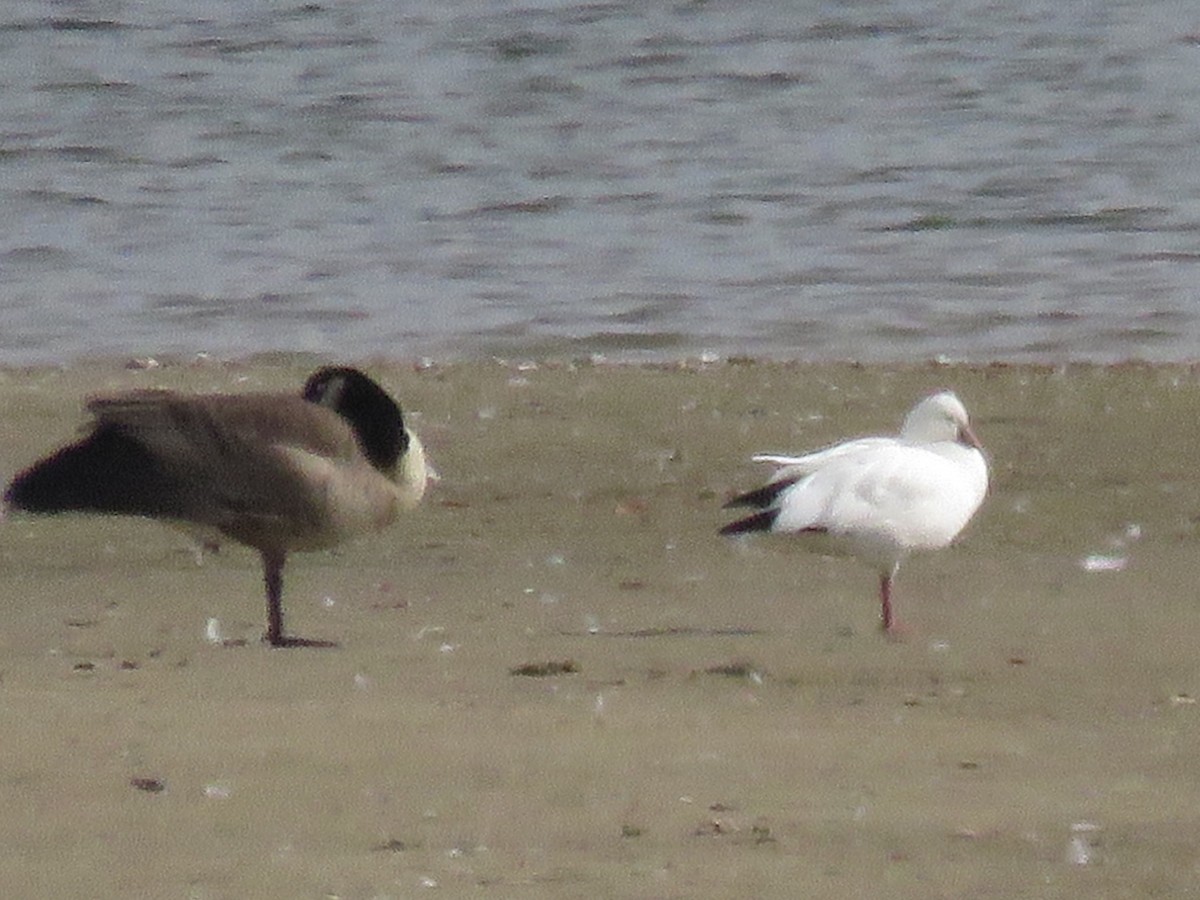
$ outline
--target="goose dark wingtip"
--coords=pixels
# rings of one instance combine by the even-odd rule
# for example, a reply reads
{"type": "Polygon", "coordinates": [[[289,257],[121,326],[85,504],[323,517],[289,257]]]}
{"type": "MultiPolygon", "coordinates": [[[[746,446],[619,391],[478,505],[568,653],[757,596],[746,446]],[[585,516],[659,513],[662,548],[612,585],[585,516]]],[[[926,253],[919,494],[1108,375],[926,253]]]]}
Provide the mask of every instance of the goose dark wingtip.
{"type": "Polygon", "coordinates": [[[176,487],[156,464],[151,454],[135,440],[113,429],[100,427],[82,439],[63,447],[17,474],[4,493],[5,506],[34,513],[86,512],[169,517],[179,513],[170,500],[176,487]]]}
{"type": "Polygon", "coordinates": [[[729,509],[744,507],[762,509],[772,506],[778,499],[781,494],[800,480],[802,476],[798,475],[794,477],[781,478],[770,482],[756,489],[735,496],[725,503],[722,508],[729,509]]]}
{"type": "Polygon", "coordinates": [[[735,521],[724,526],[718,531],[721,536],[735,536],[741,534],[771,530],[780,512],[778,509],[770,508],[735,521]]]}

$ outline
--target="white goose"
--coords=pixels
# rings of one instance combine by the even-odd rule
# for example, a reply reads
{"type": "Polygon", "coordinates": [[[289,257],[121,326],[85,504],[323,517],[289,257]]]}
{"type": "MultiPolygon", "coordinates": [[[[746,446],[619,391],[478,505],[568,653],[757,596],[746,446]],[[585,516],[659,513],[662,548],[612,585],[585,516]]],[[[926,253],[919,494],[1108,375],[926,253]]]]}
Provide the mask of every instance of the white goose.
{"type": "Polygon", "coordinates": [[[204,536],[217,532],[259,551],[262,559],[268,611],[267,641],[273,646],[330,646],[329,642],[286,636],[283,629],[282,572],[288,552],[325,549],[354,536],[384,528],[421,499],[429,476],[421,441],[406,428],[400,407],[377,383],[353,368],[331,367],[315,371],[299,394],[224,394],[188,395],[166,390],[143,390],[92,399],[86,406],[94,419],[86,436],[33,464],[14,479],[3,496],[8,507],[36,513],[83,512],[144,516],[188,526],[204,536]]]}
{"type": "Polygon", "coordinates": [[[925,398],[908,413],[898,437],[870,437],[853,440],[799,457],[764,454],[752,458],[780,466],[766,486],[733,498],[725,507],[752,507],[760,510],[725,526],[720,533],[734,535],[761,531],[800,537],[807,548],[823,554],[853,556],[879,570],[882,628],[891,633],[895,626],[891,599],[894,579],[900,564],[911,552],[943,548],[953,541],[979,508],[988,490],[988,468],[981,446],[971,428],[966,408],[953,392],[944,391],[925,398]]]}

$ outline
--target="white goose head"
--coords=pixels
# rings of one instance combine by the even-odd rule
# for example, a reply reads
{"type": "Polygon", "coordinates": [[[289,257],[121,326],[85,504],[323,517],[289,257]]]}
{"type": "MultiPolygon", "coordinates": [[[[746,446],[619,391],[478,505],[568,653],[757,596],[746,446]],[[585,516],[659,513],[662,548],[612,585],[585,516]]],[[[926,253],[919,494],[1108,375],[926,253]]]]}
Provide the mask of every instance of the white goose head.
{"type": "Polygon", "coordinates": [[[931,395],[920,402],[906,415],[900,436],[907,441],[924,444],[943,442],[955,442],[978,449],[983,448],[971,427],[969,416],[962,402],[952,391],[947,390],[931,395]]]}

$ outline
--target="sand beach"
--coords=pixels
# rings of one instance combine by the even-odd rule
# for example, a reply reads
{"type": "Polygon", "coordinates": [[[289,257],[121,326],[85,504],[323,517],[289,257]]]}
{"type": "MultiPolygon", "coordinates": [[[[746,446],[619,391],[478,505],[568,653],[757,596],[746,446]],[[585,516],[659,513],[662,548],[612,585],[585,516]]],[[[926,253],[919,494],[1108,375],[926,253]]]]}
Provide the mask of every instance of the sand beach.
{"type": "MultiPolygon", "coordinates": [[[[263,602],[256,554],[231,544],[201,560],[185,534],[145,520],[15,515],[0,523],[0,831],[0,880],[11,896],[644,898],[803,897],[990,898],[1183,896],[1200,886],[1200,603],[1197,523],[1200,519],[1200,373],[1187,366],[849,366],[728,360],[649,366],[491,360],[449,365],[365,364],[402,402],[441,476],[420,509],[390,530],[330,552],[293,556],[285,574],[285,608],[297,633],[339,641],[339,648],[273,650],[261,644],[263,602]],[[751,453],[812,449],[850,435],[893,431],[917,397],[943,386],[959,392],[992,461],[992,490],[979,515],[952,549],[911,560],[899,573],[895,602],[911,634],[894,642],[878,633],[875,574],[854,562],[812,556],[780,543],[720,539],[723,501],[765,475],[751,453]]],[[[122,360],[0,372],[0,479],[76,434],[86,395],[134,387],[237,391],[298,389],[316,359],[273,356],[128,368],[122,360]]]]}

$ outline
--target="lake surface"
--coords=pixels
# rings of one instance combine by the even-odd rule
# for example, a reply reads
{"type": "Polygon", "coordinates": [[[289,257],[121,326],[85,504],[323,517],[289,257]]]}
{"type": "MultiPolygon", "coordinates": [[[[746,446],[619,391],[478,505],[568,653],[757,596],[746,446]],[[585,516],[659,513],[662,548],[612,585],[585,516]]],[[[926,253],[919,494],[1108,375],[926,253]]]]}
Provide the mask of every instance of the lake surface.
{"type": "Polygon", "coordinates": [[[1178,2],[917,2],[407,2],[13,2],[0,11],[0,365],[66,361],[87,356],[308,351],[346,358],[589,355],[641,359],[709,353],[828,360],[1184,360],[1200,357],[1196,289],[1200,246],[1200,11],[1178,2]]]}

